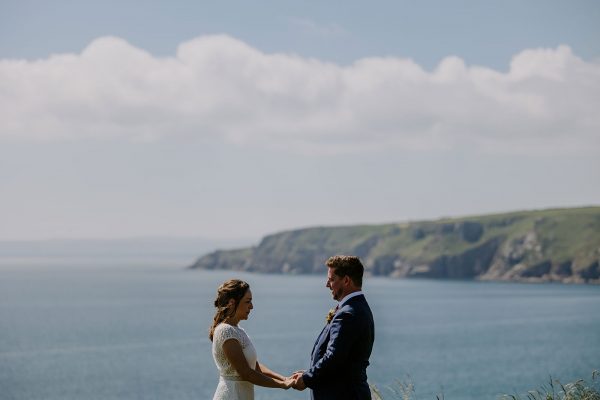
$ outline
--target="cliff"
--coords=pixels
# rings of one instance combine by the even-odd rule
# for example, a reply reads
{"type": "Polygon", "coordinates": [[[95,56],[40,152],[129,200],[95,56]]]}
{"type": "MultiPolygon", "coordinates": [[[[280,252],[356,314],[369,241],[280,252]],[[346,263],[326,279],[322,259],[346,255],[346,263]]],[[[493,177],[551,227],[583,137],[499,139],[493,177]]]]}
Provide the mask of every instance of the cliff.
{"type": "Polygon", "coordinates": [[[330,256],[336,254],[353,254],[361,258],[369,275],[409,278],[464,279],[507,281],[581,283],[600,283],[600,207],[528,211],[459,218],[377,225],[308,228],[278,233],[264,237],[258,246],[234,250],[219,250],[201,257],[191,268],[210,269],[226,269],[258,272],[299,274],[324,273],[323,263],[330,256]]]}

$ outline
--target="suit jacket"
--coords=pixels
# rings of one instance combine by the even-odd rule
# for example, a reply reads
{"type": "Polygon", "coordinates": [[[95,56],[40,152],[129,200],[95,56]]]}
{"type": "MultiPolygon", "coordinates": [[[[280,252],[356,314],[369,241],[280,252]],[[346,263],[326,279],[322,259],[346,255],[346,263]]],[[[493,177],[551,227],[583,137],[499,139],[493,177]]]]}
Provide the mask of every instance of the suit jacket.
{"type": "Polygon", "coordinates": [[[310,367],[303,375],[303,380],[307,387],[311,389],[311,399],[316,400],[362,400],[371,399],[370,389],[367,383],[366,369],[369,364],[369,358],[372,350],[374,339],[374,322],[372,313],[364,295],[359,295],[348,300],[335,314],[330,323],[325,326],[316,341],[313,348],[310,367]]]}

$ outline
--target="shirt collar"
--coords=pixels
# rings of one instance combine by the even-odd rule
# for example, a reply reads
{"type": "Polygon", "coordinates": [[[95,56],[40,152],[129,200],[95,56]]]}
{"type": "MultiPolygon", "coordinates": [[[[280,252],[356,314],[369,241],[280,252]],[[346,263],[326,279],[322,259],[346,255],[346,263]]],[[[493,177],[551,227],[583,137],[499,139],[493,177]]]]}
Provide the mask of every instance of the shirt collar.
{"type": "Polygon", "coordinates": [[[338,303],[338,307],[341,308],[343,305],[345,303],[350,299],[352,298],[363,294],[362,290],[359,290],[359,291],[351,293],[347,295],[338,303]]]}

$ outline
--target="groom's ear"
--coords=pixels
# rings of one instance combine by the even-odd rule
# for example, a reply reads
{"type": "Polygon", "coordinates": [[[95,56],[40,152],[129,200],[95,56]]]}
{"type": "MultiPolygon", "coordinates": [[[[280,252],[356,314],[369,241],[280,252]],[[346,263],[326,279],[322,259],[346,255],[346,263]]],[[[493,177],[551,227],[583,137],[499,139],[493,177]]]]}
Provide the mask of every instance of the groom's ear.
{"type": "Polygon", "coordinates": [[[347,275],[345,275],[343,279],[343,282],[345,286],[349,285],[350,281],[350,277],[347,275]]]}

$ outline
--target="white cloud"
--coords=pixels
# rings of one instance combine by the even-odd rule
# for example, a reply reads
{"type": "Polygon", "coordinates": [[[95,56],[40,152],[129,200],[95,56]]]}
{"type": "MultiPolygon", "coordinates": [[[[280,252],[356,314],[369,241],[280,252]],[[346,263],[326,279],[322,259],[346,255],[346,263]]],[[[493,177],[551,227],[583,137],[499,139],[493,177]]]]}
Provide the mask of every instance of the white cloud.
{"type": "Polygon", "coordinates": [[[600,141],[600,63],[581,60],[566,46],[550,49],[528,49],[516,55],[506,73],[479,66],[467,66],[462,59],[452,56],[445,59],[430,73],[411,60],[399,58],[368,58],[343,66],[287,54],[266,54],[228,35],[200,37],[180,45],[174,57],[158,58],[113,36],[96,39],[80,54],[63,54],[36,61],[0,60],[0,139],[33,140],[84,139],[88,137],[122,137],[128,140],[150,140],[177,135],[198,135],[219,138],[240,145],[274,146],[294,151],[324,153],[349,152],[386,148],[413,149],[472,149],[508,153],[548,153],[599,152],[600,141]]]}

